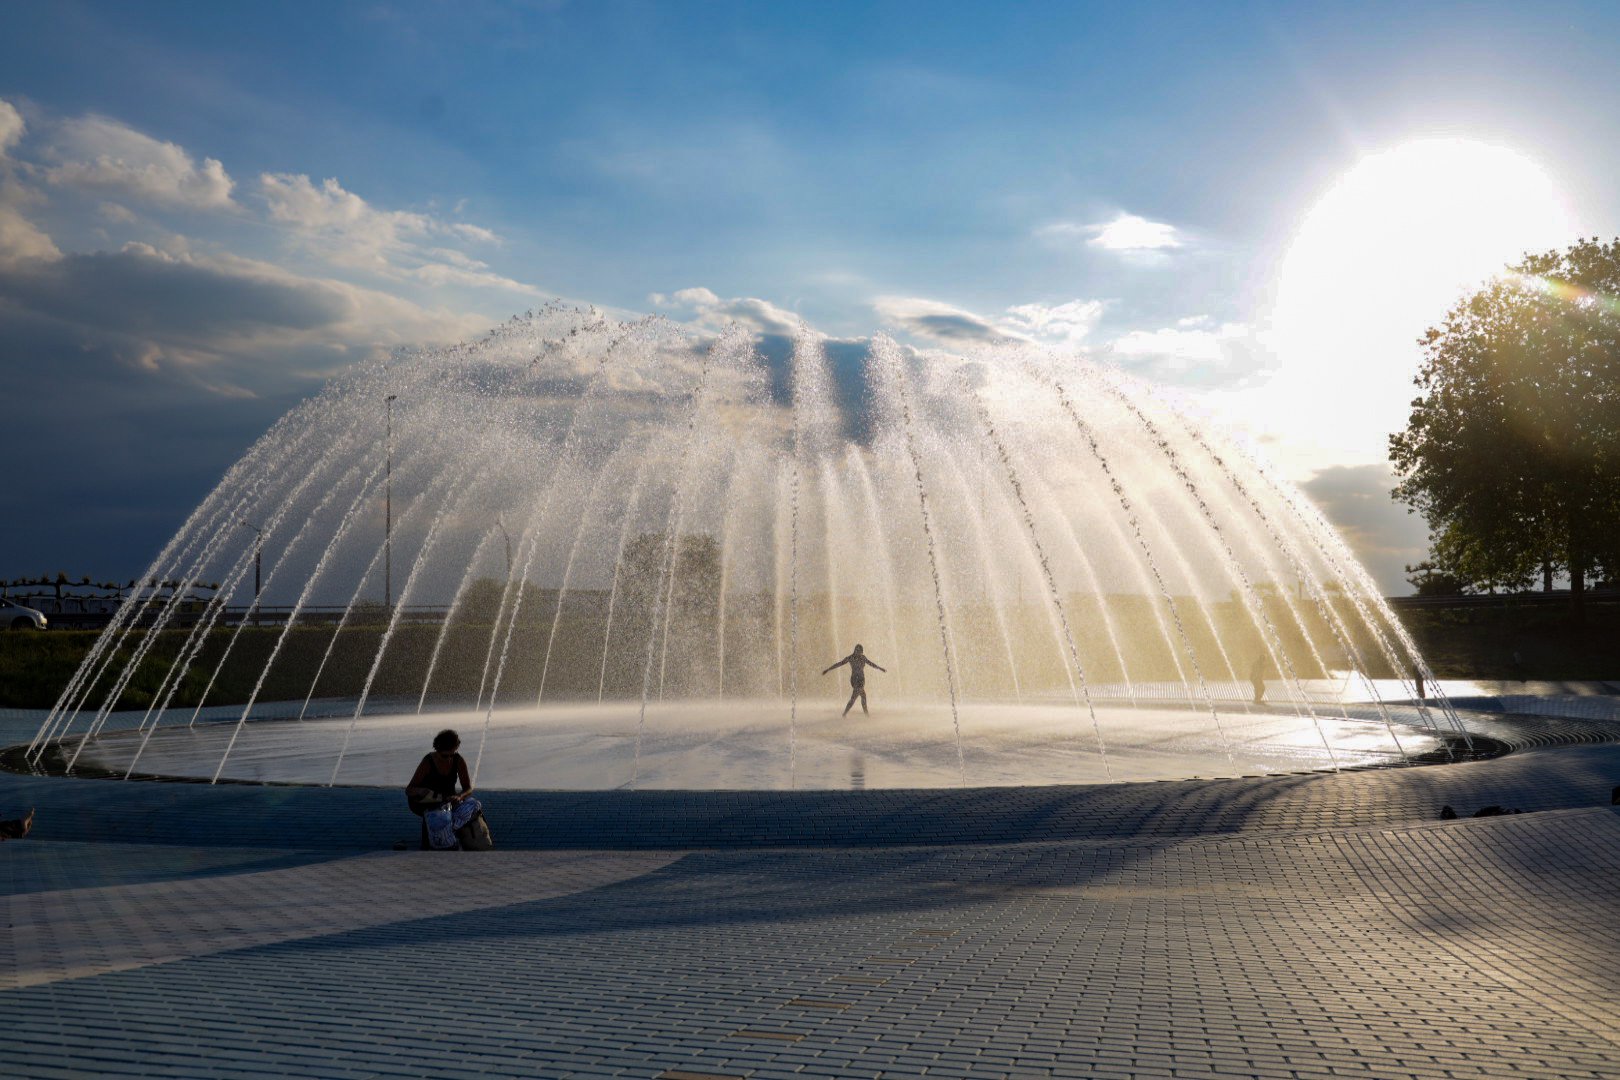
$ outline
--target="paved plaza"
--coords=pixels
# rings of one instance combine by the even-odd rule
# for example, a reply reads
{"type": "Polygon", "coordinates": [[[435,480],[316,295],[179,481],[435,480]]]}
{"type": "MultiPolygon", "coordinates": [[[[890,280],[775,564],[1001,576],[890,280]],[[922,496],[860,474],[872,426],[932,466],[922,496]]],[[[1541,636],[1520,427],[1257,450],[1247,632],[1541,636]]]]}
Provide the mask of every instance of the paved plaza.
{"type": "MultiPolygon", "coordinates": [[[[918,792],[488,794],[499,850],[477,856],[391,850],[417,834],[398,792],[152,783],[0,775],[1,803],[40,806],[35,836],[0,847],[6,933],[0,939],[0,1072],[7,1076],[346,1077],[1064,1077],[1620,1077],[1620,810],[1608,804],[1620,777],[1620,730],[1608,702],[1558,716],[1502,721],[1520,734],[1505,757],[1448,766],[1156,784],[918,792]],[[1468,817],[1490,803],[1524,810],[1519,816],[1468,817]],[[1438,821],[1444,803],[1464,817],[1438,821]]],[[[25,742],[21,717],[2,733],[25,742]]]]}

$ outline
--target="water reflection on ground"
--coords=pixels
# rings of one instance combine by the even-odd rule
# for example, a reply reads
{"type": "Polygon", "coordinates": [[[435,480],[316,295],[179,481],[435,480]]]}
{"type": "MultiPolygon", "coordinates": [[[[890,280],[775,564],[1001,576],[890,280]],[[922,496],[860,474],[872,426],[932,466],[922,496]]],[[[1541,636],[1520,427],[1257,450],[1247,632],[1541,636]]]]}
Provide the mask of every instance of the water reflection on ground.
{"type": "MultiPolygon", "coordinates": [[[[457,728],[480,786],[505,789],[881,789],[1147,781],[1284,772],[1396,762],[1438,746],[1411,711],[1397,712],[1392,730],[1380,709],[1321,707],[1314,716],[1261,707],[1223,710],[1217,715],[1181,704],[1099,704],[1094,727],[1090,714],[1070,703],[964,703],[955,718],[948,704],[884,703],[869,716],[842,716],[834,703],[800,704],[795,717],[778,701],[649,703],[643,719],[639,702],[626,701],[498,710],[490,716],[474,711],[254,722],[242,726],[222,776],[239,780],[328,783],[346,739],[338,784],[401,786],[439,729],[457,728]]],[[[138,772],[181,777],[212,777],[233,731],[230,723],[159,729],[140,754],[138,772]]],[[[84,763],[122,771],[134,755],[140,738],[126,732],[104,738],[85,750],[84,763]]]]}

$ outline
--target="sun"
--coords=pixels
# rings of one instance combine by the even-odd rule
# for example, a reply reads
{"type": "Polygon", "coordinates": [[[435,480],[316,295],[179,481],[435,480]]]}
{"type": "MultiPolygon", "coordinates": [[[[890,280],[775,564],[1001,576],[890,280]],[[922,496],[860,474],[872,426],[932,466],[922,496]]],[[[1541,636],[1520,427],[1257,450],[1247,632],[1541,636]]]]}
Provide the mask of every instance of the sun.
{"type": "Polygon", "coordinates": [[[1384,437],[1402,424],[1419,358],[1416,338],[1467,291],[1527,252],[1565,246],[1574,240],[1570,216],[1557,184],[1530,158],[1509,148],[1460,138],[1436,138],[1409,142],[1363,158],[1322,195],[1300,224],[1279,267],[1271,325],[1272,339],[1280,365],[1275,408],[1331,403],[1331,410],[1312,408],[1312,435],[1326,451],[1382,460],[1384,437]]]}

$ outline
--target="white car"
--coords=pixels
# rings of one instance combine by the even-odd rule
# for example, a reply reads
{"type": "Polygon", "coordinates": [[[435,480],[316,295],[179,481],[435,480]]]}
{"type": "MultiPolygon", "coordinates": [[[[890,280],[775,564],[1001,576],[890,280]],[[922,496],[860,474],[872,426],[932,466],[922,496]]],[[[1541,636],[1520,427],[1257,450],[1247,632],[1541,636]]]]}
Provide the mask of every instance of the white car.
{"type": "Polygon", "coordinates": [[[47,628],[48,620],[42,612],[0,597],[0,627],[16,630],[30,629],[43,630],[47,628]]]}

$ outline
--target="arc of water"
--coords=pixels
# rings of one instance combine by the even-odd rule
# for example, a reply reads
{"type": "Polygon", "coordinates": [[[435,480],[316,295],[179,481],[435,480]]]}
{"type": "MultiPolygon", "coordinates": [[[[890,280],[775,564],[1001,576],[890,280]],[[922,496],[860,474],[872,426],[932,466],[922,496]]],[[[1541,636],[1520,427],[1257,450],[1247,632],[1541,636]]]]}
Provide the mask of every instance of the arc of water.
{"type": "MultiPolygon", "coordinates": [[[[1440,741],[1445,742],[1432,710],[1404,673],[1410,665],[1433,689],[1433,698],[1450,728],[1460,734],[1469,750],[1473,747],[1471,735],[1461,721],[1411,637],[1378,592],[1375,585],[1339,536],[1306,505],[1290,499],[1290,504],[1311,529],[1336,575],[1349,586],[1344,590],[1385,653],[1400,684],[1411,691],[1419,716],[1426,719],[1431,730],[1440,741]],[[1380,621],[1389,627],[1408,656],[1408,664],[1402,663],[1397,652],[1380,627],[1380,621]],[[1368,610],[1362,596],[1370,597],[1378,617],[1368,610]],[[1344,561],[1334,557],[1335,549],[1344,561]]],[[[1446,749],[1449,758],[1451,752],[1448,743],[1446,749]]]]}
{"type": "MultiPolygon", "coordinates": [[[[1309,582],[1310,594],[1319,616],[1351,660],[1354,670],[1367,681],[1372,690],[1374,701],[1389,734],[1404,762],[1410,764],[1410,758],[1394,728],[1393,719],[1381,694],[1367,676],[1367,666],[1360,650],[1339,613],[1327,600],[1325,593],[1313,574],[1308,573],[1300,553],[1265,512],[1258,500],[1192,422],[1182,415],[1179,420],[1188,434],[1222,473],[1228,483],[1249,506],[1266,531],[1276,549],[1282,553],[1289,567],[1301,582],[1309,582]]],[[[1311,648],[1313,659],[1325,671],[1329,669],[1299,615],[1295,611],[1294,616],[1311,648]]],[[[1341,699],[1341,714],[1350,719],[1341,699]]]]}
{"type": "Polygon", "coordinates": [[[88,699],[96,682],[160,592],[156,582],[174,579],[192,549],[230,507],[226,492],[267,458],[271,448],[296,417],[304,416],[315,409],[314,405],[294,410],[275,424],[240,461],[228,469],[221,481],[196,508],[137,581],[153,583],[143,597],[144,584],[136,584],[127,600],[119,606],[109,624],[97,638],[36,733],[25,756],[37,763],[64,713],[69,725],[88,699]]]}
{"type": "Polygon", "coordinates": [[[622,520],[610,589],[599,678],[598,702],[603,700],[605,689],[605,677],[615,611],[618,596],[623,560],[642,491],[649,458],[644,456],[631,489],[622,520]]]}
{"type": "MultiPolygon", "coordinates": [[[[538,531],[549,511],[552,499],[564,475],[571,469],[578,450],[581,417],[600,391],[608,362],[635,333],[650,324],[644,323],[627,328],[609,343],[592,374],[584,392],[572,411],[557,461],[543,496],[530,516],[519,545],[523,571],[515,578],[509,574],[501,608],[491,632],[490,650],[486,657],[484,679],[488,677],[490,659],[503,614],[509,607],[511,611],[485,713],[479,745],[471,775],[474,784],[486,743],[495,704],[524,595],[519,583],[527,581],[540,540],[538,531]]],[[[482,706],[483,679],[481,680],[480,701],[482,706]]]]}
{"type": "MultiPolygon", "coordinates": [[[[298,720],[303,720],[312,701],[314,693],[358,601],[367,583],[375,573],[388,549],[387,537],[378,547],[362,572],[329,641],[311,682],[298,716],[298,720]]],[[[434,488],[430,487],[415,498],[399,516],[402,524],[413,509],[421,505],[434,488]]],[[[329,551],[334,548],[339,538],[335,537],[329,551]]]]}
{"type": "Polygon", "coordinates": [[[729,334],[705,354],[691,402],[682,446],[674,474],[676,480],[666,521],[660,578],[650,622],[642,691],[630,786],[634,787],[639,780],[639,766],[644,737],[651,676],[661,608],[673,569],[676,552],[676,534],[682,520],[683,497],[688,480],[688,461],[700,435],[698,424],[701,414],[711,366],[715,358],[715,351],[735,342],[736,338],[729,334]]]}
{"type": "Polygon", "coordinates": [[[791,457],[786,469],[779,462],[773,499],[774,515],[772,537],[772,549],[774,556],[774,590],[772,594],[772,626],[776,660],[778,700],[787,698],[784,626],[788,601],[791,550],[782,544],[782,533],[791,533],[791,457]]]}
{"type": "Polygon", "coordinates": [[[1106,779],[1113,780],[1105,743],[1078,650],[1045,549],[1041,542],[1033,513],[1027,501],[1013,461],[997,430],[987,405],[979,394],[973,395],[983,429],[1003,467],[1007,481],[1014,493],[1022,514],[1030,542],[1034,548],[1050,599],[1051,609],[1056,613],[1074,672],[1069,679],[1072,691],[1076,691],[1077,678],[1076,706],[1082,697],[1093,728],[1099,753],[1104,765],[1106,779]]]}
{"type": "MultiPolygon", "coordinates": [[[[364,479],[359,490],[300,593],[297,601],[274,645],[269,658],[263,667],[248,700],[234,727],[211,783],[217,783],[227,758],[241,730],[251,713],[271,666],[279,655],[281,648],[294,626],[297,617],[305,605],[315,586],[322,576],[332,554],[348,531],[349,527],[358,516],[357,511],[367,497],[374,494],[384,468],[380,461],[364,479]]],[[[157,725],[155,724],[146,734],[126,774],[126,779],[131,774],[157,725]]],[[[297,542],[296,536],[293,544],[289,545],[282,557],[272,569],[272,580],[275,573],[297,542]]],[[[307,695],[299,716],[300,720],[310,701],[307,695]]],[[[327,656],[335,644],[337,637],[336,633],[328,646],[327,656]]],[[[197,707],[198,712],[207,696],[206,690],[197,707]]],[[[215,678],[225,662],[223,657],[215,672],[215,678]]],[[[194,712],[192,719],[193,724],[198,713],[194,712]]],[[[317,683],[320,674],[318,670],[316,677],[317,683]]],[[[313,693],[314,683],[309,694],[313,693]]]]}
{"type": "MultiPolygon", "coordinates": [[[[350,526],[357,519],[360,506],[373,491],[384,467],[380,462],[362,482],[358,491],[305,583],[250,694],[237,723],[237,731],[250,715],[271,669],[314,589],[321,579],[333,553],[350,526]]],[[[146,733],[126,772],[126,779],[131,775],[157,726],[155,722],[146,733]]],[[[296,537],[272,569],[271,580],[299,542],[296,537]]],[[[343,484],[339,484],[329,492],[322,505],[332,498],[343,484]]]]}
{"type": "Polygon", "coordinates": [[[675,573],[675,567],[679,564],[681,531],[684,527],[684,511],[682,517],[675,525],[672,539],[671,570],[664,599],[664,617],[662,623],[658,687],[658,699],[661,704],[664,700],[669,641],[674,615],[674,593],[679,575],[675,573]]]}
{"type": "Polygon", "coordinates": [[[830,464],[824,457],[817,455],[820,459],[815,463],[820,480],[820,493],[823,561],[827,594],[827,627],[832,645],[830,655],[839,656],[845,647],[845,636],[841,611],[845,589],[840,572],[840,559],[834,554],[834,547],[845,533],[833,520],[842,507],[842,499],[838,484],[830,464]]]}
{"type": "MultiPolygon", "coordinates": [[[[101,729],[122,694],[162,631],[169,623],[180,606],[176,603],[169,603],[161,610],[123,671],[117,679],[102,706],[88,725],[84,736],[79,743],[69,767],[76,761],[88,738],[101,729]]],[[[218,530],[206,543],[186,580],[195,581],[198,575],[224,545],[230,527],[218,530]]],[[[205,605],[205,616],[223,606],[229,595],[229,589],[220,589],[205,605]]],[[[244,509],[267,480],[262,476],[258,485],[236,505],[244,509]]],[[[72,721],[70,717],[67,725],[61,729],[60,738],[65,739],[72,721]]],[[[331,453],[329,448],[322,456],[323,462],[331,453]]]]}
{"type": "MultiPolygon", "coordinates": [[[[899,598],[887,541],[873,481],[864,455],[852,448],[847,456],[852,469],[856,473],[863,496],[869,528],[866,532],[874,539],[875,560],[881,569],[881,576],[885,594],[887,614],[887,625],[891,656],[900,656],[897,616],[899,598]]],[[[905,697],[904,667],[896,667],[897,696],[905,697]]]]}
{"type": "Polygon", "coordinates": [[[501,626],[506,624],[508,641],[518,615],[513,604],[521,605],[522,587],[519,582],[525,583],[539,538],[535,530],[549,503],[554,478],[535,505],[520,535],[518,549],[518,559],[508,566],[500,603],[491,624],[475,705],[475,709],[483,709],[485,690],[489,688],[490,676],[494,668],[497,641],[501,639],[501,626]],[[513,576],[519,565],[523,567],[521,576],[513,576]]]}
{"type": "Polygon", "coordinates": [[[789,626],[788,671],[790,708],[789,715],[789,742],[790,788],[796,788],[796,743],[797,677],[799,666],[798,631],[799,559],[799,530],[802,464],[801,455],[802,439],[797,407],[796,409],[790,482],[790,512],[789,581],[789,626]]]}
{"type": "MultiPolygon", "coordinates": [[[[1434,687],[1444,715],[1453,729],[1461,734],[1467,746],[1472,749],[1471,738],[1435,682],[1432,673],[1402,626],[1379,595],[1371,580],[1337,534],[1311,505],[1291,492],[1288,485],[1275,476],[1269,466],[1238,448],[1234,448],[1301,523],[1334,574],[1342,581],[1353,586],[1344,590],[1395,671],[1397,680],[1405,687],[1412,687],[1403,674],[1405,667],[1376,620],[1367,610],[1358,589],[1372,597],[1382,616],[1406,649],[1411,663],[1434,687]]],[[[1416,707],[1420,717],[1426,719],[1437,740],[1446,743],[1431,713],[1419,700],[1416,707]]],[[[1414,701],[1420,697],[1413,691],[1414,701]]]]}
{"type": "MultiPolygon", "coordinates": [[[[335,498],[339,491],[347,487],[359,473],[360,465],[354,465],[329,489],[273,563],[265,584],[273,587],[279,571],[309,532],[316,518],[335,498]]],[[[159,705],[158,698],[154,698],[155,715],[151,708],[140,726],[141,740],[125,772],[125,780],[131,777],[153,734],[157,728],[184,676],[183,669],[169,686],[159,705]],[[146,718],[151,720],[150,727],[146,723],[146,718]]],[[[308,584],[288,618],[265,666],[261,671],[243,716],[250,712],[271,664],[279,653],[280,646],[297,617],[309,589],[308,584]]],[[[188,727],[193,726],[237,638],[248,621],[246,616],[238,624],[217,665],[208,685],[194,710],[188,727]]],[[[349,513],[357,507],[371,485],[382,471],[380,462],[362,484],[349,513]]],[[[203,646],[204,638],[198,637],[187,663],[193,662],[203,646]]],[[[279,524],[282,516],[278,512],[264,527],[271,534],[279,524]]],[[[258,609],[256,599],[246,615],[258,609]]],[[[293,501],[288,499],[283,508],[293,501]]],[[[210,632],[214,624],[209,622],[210,632]]]]}
{"type": "Polygon", "coordinates": [[[883,363],[893,380],[897,395],[905,446],[916,481],[919,509],[926,545],[933,588],[952,716],[960,781],[965,784],[965,758],[962,745],[956,678],[942,585],[929,510],[921,460],[916,443],[907,374],[903,361],[897,354],[892,340],[880,335],[873,343],[873,358],[883,363]]]}
{"type": "Polygon", "coordinates": [[[1180,480],[1200,512],[1210,535],[1215,538],[1230,575],[1239,583],[1243,600],[1252,621],[1262,629],[1262,640],[1273,663],[1286,672],[1299,700],[1307,710],[1335,771],[1339,770],[1337,756],[1314,708],[1300,681],[1280,636],[1257,596],[1247,574],[1230,545],[1220,524],[1172,445],[1150,418],[1127,395],[1105,382],[1104,388],[1120,402],[1143,426],[1164,457],[1174,475],[1180,480]]]}
{"type": "Polygon", "coordinates": [[[25,754],[27,760],[37,763],[63,720],[70,725],[88,700],[95,684],[110,665],[118,650],[161,590],[157,582],[172,579],[207,527],[198,528],[189,520],[131,591],[131,596],[120,605],[108,627],[100,634],[31,741],[25,754]],[[171,555],[181,539],[192,528],[196,528],[167,571],[161,572],[157,568],[171,555]],[[109,642],[119,642],[109,649],[109,642]]]}
{"type": "MultiPolygon", "coordinates": [[[[1110,646],[1125,682],[1127,700],[1134,706],[1138,705],[1137,691],[1120,640],[1112,609],[1092,559],[1067,516],[1058,513],[1055,518],[1059,535],[1073,554],[1085,577],[1085,583],[1098,599],[1098,609],[1110,646]]],[[[1161,635],[1167,644],[1186,698],[1191,700],[1192,692],[1181,666],[1181,656],[1170,642],[1170,629],[1157,605],[1152,605],[1151,610],[1161,635]]],[[[1036,472],[1033,479],[1026,475],[1025,483],[1034,490],[1034,497],[1030,499],[1031,508],[1057,501],[1049,488],[1036,472]]],[[[1118,541],[1124,543],[1125,539],[1116,526],[1114,530],[1118,534],[1118,541]]],[[[1150,589],[1153,584],[1151,578],[1146,578],[1144,584],[1150,589]]]]}
{"type": "Polygon", "coordinates": [[[580,513],[579,521],[570,547],[558,593],[544,654],[536,705],[540,705],[543,700],[554,645],[560,625],[564,604],[570,588],[574,567],[581,548],[593,507],[597,504],[604,480],[612,470],[618,456],[617,450],[607,464],[598,471],[580,513]]]}
{"type": "MultiPolygon", "coordinates": [[[[1000,560],[995,559],[995,546],[988,533],[979,501],[972,497],[971,485],[954,455],[946,453],[929,456],[944,463],[944,471],[954,480],[958,495],[957,504],[966,515],[971,533],[978,548],[978,566],[994,595],[990,598],[991,614],[1000,638],[1007,667],[1014,689],[1015,699],[1021,704],[1023,697],[1012,633],[1005,616],[1006,599],[1001,592],[1000,576],[991,573],[991,567],[1000,560]]],[[[976,392],[970,388],[964,388],[966,394],[976,396],[976,392]]]]}
{"type": "MultiPolygon", "coordinates": [[[[89,699],[101,677],[117,660],[116,646],[100,662],[88,657],[79,669],[81,674],[96,667],[95,674],[82,681],[82,692],[71,708],[62,708],[42,726],[34,759],[37,763],[52,740],[65,741],[72,726],[89,699]]],[[[115,677],[110,692],[87,724],[87,732],[97,730],[111,711],[162,630],[179,607],[178,603],[170,602],[162,607],[119,675],[115,677]]],[[[223,543],[223,528],[210,533],[205,526],[185,547],[165,578],[189,584],[200,580],[199,575],[223,543]],[[196,540],[203,540],[202,548],[188,569],[178,579],[179,569],[194,548],[196,540]]],[[[240,493],[236,502],[227,505],[233,517],[247,506],[265,479],[261,474],[246,493],[240,493]]],[[[154,580],[152,587],[139,609],[142,615],[158,595],[161,587],[154,580]]],[[[130,617],[118,639],[120,644],[136,629],[140,615],[130,617]]],[[[136,593],[132,595],[123,610],[136,610],[136,593]]],[[[110,628],[98,640],[98,646],[114,637],[110,628]]]]}
{"type": "MultiPolygon", "coordinates": [[[[1127,695],[1133,706],[1139,705],[1138,690],[1130,674],[1109,600],[1090,552],[1067,516],[1058,512],[1055,517],[1061,533],[1096,596],[1117,662],[1126,681],[1127,695]]],[[[1150,600],[1156,590],[1162,599],[1165,592],[1162,582],[1142,560],[1131,559],[1131,566],[1149,602],[1148,609],[1166,649],[1186,701],[1194,701],[1196,696],[1183,660],[1182,650],[1177,649],[1174,634],[1175,628],[1167,621],[1162,606],[1150,600]]],[[[1132,534],[1110,514],[1101,516],[1116,544],[1125,549],[1145,543],[1139,532],[1132,534]]],[[[1039,496],[1032,505],[1062,505],[1051,485],[1037,472],[1026,480],[1039,496]]],[[[1040,384],[1051,389],[1049,380],[1040,384]]]]}
{"type": "MultiPolygon", "coordinates": [[[[1169,526],[1152,501],[1138,507],[1133,505],[1132,513],[1136,515],[1138,525],[1144,518],[1165,535],[1166,543],[1162,551],[1189,582],[1196,580],[1197,575],[1178,537],[1177,531],[1169,526]]],[[[1189,597],[1191,610],[1202,621],[1231,685],[1241,683],[1237,666],[1231,657],[1219,628],[1205,603],[1194,589],[1189,597]]],[[[1095,382],[1088,369],[1082,366],[1079,370],[1082,380],[1095,382]]],[[[1163,447],[1158,445],[1159,441],[1149,431],[1149,439],[1162,453],[1163,447]]],[[[1142,418],[1133,414],[1139,425],[1142,418]]],[[[1226,564],[1230,575],[1231,562],[1226,564]]]]}
{"type": "Polygon", "coordinates": [[[724,701],[725,691],[726,637],[726,621],[732,563],[732,537],[740,500],[735,494],[738,471],[747,468],[747,463],[739,461],[735,465],[724,504],[726,509],[722,522],[720,544],[721,557],[719,591],[716,620],[717,656],[716,674],[717,678],[717,699],[724,701]]]}
{"type": "Polygon", "coordinates": [[[1147,542],[1130,499],[1109,465],[1093,430],[1080,416],[1062,383],[1032,365],[1026,365],[1026,369],[1037,379],[1054,390],[1061,406],[1076,427],[1105,476],[1131,527],[1138,545],[1166,603],[1208,709],[1215,724],[1229,763],[1235,765],[1229,739],[1214,703],[1195,652],[1192,647],[1173,597],[1164,581],[1151,548],[1147,542]]]}
{"type": "Polygon", "coordinates": [[[447,638],[466,595],[474,579],[476,572],[496,534],[496,525],[491,525],[474,549],[444,616],[424,677],[417,708],[418,716],[423,712],[427,695],[447,638]]]}
{"type": "MultiPolygon", "coordinates": [[[[400,593],[399,602],[393,606],[390,618],[366,676],[353,714],[347,727],[327,787],[334,786],[359,719],[362,715],[385,655],[415,587],[422,569],[427,563],[437,542],[441,527],[452,508],[461,506],[469,492],[463,484],[467,473],[473,471],[474,465],[470,462],[454,474],[445,487],[455,494],[441,503],[430,525],[400,593]]],[[[412,507],[428,505],[426,492],[412,507]]],[[[243,724],[240,719],[231,739],[232,745],[243,724]]],[[[230,749],[229,744],[219,766],[222,771],[230,749]]]]}
{"type": "MultiPolygon", "coordinates": [[[[826,591],[826,611],[822,622],[826,637],[823,647],[829,655],[840,656],[847,647],[842,610],[846,583],[841,580],[842,560],[835,551],[842,534],[833,519],[843,508],[842,494],[830,458],[838,437],[839,422],[828,364],[819,338],[804,329],[796,337],[791,361],[792,445],[795,493],[795,539],[801,539],[811,522],[809,500],[819,497],[819,514],[821,531],[822,585],[826,591]]],[[[804,568],[795,561],[793,571],[796,578],[804,568]]],[[[805,544],[793,544],[794,552],[803,549],[805,544]]],[[[789,594],[798,599],[797,588],[789,594]]]]}
{"type": "MultiPolygon", "coordinates": [[[[259,599],[256,595],[244,618],[239,621],[226,645],[202,694],[199,698],[187,726],[194,727],[220,673],[251,616],[258,610],[259,599]]],[[[285,518],[289,509],[321,473],[318,469],[305,475],[265,522],[264,531],[272,536],[285,518]]],[[[223,610],[223,606],[215,609],[193,634],[194,644],[190,656],[186,658],[173,685],[176,690],[190,665],[200,653],[223,610]]],[[[256,545],[244,551],[233,569],[228,589],[221,590],[221,595],[227,595],[238,587],[245,578],[256,545]]],[[[307,517],[305,523],[280,557],[272,564],[270,584],[287,553],[311,523],[307,517]]],[[[360,472],[360,465],[352,467],[339,482],[339,488],[360,472]]],[[[326,505],[338,488],[334,487],[321,501],[315,512],[326,505]]],[[[373,477],[384,470],[380,467],[372,472],[373,477]]]]}

